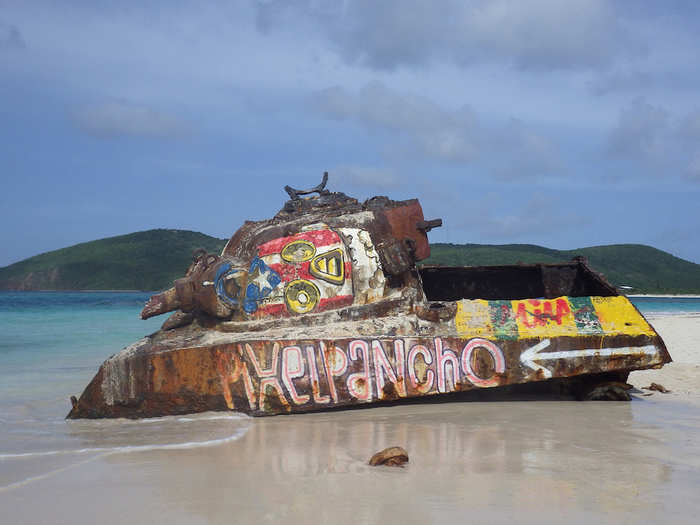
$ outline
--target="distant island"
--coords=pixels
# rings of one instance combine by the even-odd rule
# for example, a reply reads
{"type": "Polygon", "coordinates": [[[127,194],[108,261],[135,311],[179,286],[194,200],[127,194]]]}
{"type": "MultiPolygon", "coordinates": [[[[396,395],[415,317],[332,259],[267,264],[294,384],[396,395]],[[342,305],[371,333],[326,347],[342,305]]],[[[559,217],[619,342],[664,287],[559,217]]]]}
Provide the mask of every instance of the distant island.
{"type": "Polygon", "coordinates": [[[182,277],[192,260],[192,252],[197,248],[204,248],[209,252],[220,253],[227,241],[196,232],[170,229],[156,229],[92,241],[45,253],[23,260],[0,269],[0,290],[141,290],[150,291],[159,290],[172,286],[173,280],[182,277]]]}
{"type": "MultiPolygon", "coordinates": [[[[199,247],[209,252],[220,253],[227,241],[193,231],[166,229],[155,229],[88,242],[34,256],[0,269],[0,290],[160,290],[171,286],[174,280],[183,276],[191,261],[192,252],[199,247]]],[[[603,273],[610,282],[628,293],[651,294],[700,294],[700,265],[681,259],[661,250],[638,244],[625,244],[589,247],[572,250],[555,250],[534,245],[518,244],[498,245],[437,243],[431,245],[432,255],[422,265],[468,266],[567,261],[578,255],[585,257],[596,271],[603,273]]]]}

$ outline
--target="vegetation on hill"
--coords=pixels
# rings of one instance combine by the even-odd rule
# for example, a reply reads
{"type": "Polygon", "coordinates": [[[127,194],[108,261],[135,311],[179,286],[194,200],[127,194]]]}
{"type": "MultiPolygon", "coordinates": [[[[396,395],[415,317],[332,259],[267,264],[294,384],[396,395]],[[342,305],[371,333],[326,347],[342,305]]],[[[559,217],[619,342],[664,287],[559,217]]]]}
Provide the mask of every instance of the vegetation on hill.
{"type": "Polygon", "coordinates": [[[556,250],[527,244],[493,245],[465,244],[461,245],[439,243],[431,245],[431,257],[422,263],[426,265],[469,266],[527,263],[543,263],[569,261],[575,256],[579,255],[587,258],[591,267],[604,275],[613,285],[629,287],[626,291],[630,293],[700,294],[700,265],[684,260],[652,247],[638,244],[627,244],[589,247],[572,250],[556,250]]]}
{"type": "Polygon", "coordinates": [[[181,230],[157,229],[88,242],[35,256],[0,269],[0,289],[14,290],[159,290],[172,286],[173,280],[182,277],[191,262],[192,251],[200,247],[214,253],[220,253],[226,241],[195,232],[181,230]]]}
{"type": "MultiPolygon", "coordinates": [[[[200,247],[212,253],[220,253],[226,241],[192,231],[157,229],[93,241],[38,255],[0,269],[0,290],[160,290],[171,286],[174,280],[183,276],[191,261],[191,252],[200,247]]],[[[446,244],[437,243],[431,246],[432,256],[422,263],[455,266],[469,266],[568,261],[578,254],[586,257],[593,268],[605,275],[610,282],[618,286],[630,286],[629,293],[700,293],[700,265],[686,261],[654,248],[642,245],[609,245],[562,251],[533,245],[517,244],[510,245],[446,244]]]]}

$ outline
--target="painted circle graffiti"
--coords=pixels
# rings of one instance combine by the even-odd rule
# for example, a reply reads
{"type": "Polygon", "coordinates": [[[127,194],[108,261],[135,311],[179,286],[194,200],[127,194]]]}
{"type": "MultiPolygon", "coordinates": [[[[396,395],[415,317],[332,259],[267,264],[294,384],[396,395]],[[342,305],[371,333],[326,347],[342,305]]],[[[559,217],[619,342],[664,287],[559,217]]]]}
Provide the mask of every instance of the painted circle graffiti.
{"type": "Polygon", "coordinates": [[[481,338],[476,338],[469,341],[464,347],[461,358],[463,370],[470,382],[479,387],[486,387],[495,386],[500,384],[496,375],[505,372],[505,359],[502,350],[492,342],[481,338]]]}
{"type": "Polygon", "coordinates": [[[232,268],[230,263],[222,263],[217,270],[214,284],[216,292],[220,300],[230,308],[236,308],[238,305],[239,286],[234,278],[241,273],[241,269],[232,268]]]}
{"type": "Polygon", "coordinates": [[[309,241],[301,239],[290,242],[284,246],[281,252],[282,259],[291,263],[301,263],[310,260],[316,254],[316,247],[309,241]]]}
{"type": "Polygon", "coordinates": [[[320,293],[315,284],[307,280],[300,279],[292,281],[288,284],[285,290],[285,301],[289,310],[295,313],[306,313],[313,310],[320,300],[320,293]]]}

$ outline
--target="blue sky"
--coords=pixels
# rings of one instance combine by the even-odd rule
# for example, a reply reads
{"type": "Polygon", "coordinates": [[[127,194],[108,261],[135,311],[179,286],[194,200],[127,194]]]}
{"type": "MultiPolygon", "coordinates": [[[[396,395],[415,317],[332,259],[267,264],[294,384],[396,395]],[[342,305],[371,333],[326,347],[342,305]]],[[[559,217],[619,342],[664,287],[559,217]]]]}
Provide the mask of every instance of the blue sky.
{"type": "Polygon", "coordinates": [[[394,1],[323,1],[143,2],[0,0],[0,266],[78,242],[153,228],[183,228],[227,238],[246,220],[271,217],[285,201],[284,185],[314,186],[326,169],[331,175],[329,188],[363,199],[376,194],[421,199],[427,218],[442,217],[446,226],[429,234],[433,242],[532,243],[563,249],[611,243],[645,243],[700,263],[700,8],[698,3],[588,0],[394,1]]]}

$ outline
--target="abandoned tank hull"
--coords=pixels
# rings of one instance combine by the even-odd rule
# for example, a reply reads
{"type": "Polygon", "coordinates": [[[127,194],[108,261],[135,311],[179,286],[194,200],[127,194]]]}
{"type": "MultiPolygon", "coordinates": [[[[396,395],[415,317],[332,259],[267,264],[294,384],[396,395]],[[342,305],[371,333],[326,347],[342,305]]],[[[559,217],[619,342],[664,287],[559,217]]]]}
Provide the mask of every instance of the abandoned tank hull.
{"type": "Polygon", "coordinates": [[[452,309],[441,307],[381,319],[345,320],[340,312],[320,323],[300,329],[277,330],[262,337],[261,332],[231,333],[226,323],[204,331],[197,325],[156,334],[140,341],[108,359],[72,409],[69,418],[147,417],[213,410],[234,410],[257,416],[292,413],[436,395],[558,379],[599,382],[601,378],[624,381],[631,370],[658,368],[671,360],[662,340],[624,296],[608,297],[566,297],[509,301],[461,300],[452,309]],[[336,337],[327,337],[327,324],[331,324],[336,337]]]}
{"type": "Polygon", "coordinates": [[[343,194],[326,191],[327,173],[318,187],[307,191],[284,188],[291,198],[272,219],[244,223],[219,255],[196,251],[184,277],[175,281],[173,287],[150,298],[141,314],[143,318],[174,312],[158,331],[108,359],[74,405],[68,417],[146,417],[214,410],[233,410],[255,415],[271,415],[398,400],[526,383],[559,380],[586,387],[605,381],[624,381],[631,370],[659,367],[671,359],[661,339],[632,304],[581,258],[566,263],[479,267],[418,267],[416,263],[430,256],[427,232],[441,225],[441,219],[425,220],[418,200],[394,201],[386,197],[374,197],[362,203],[343,194]]]}

